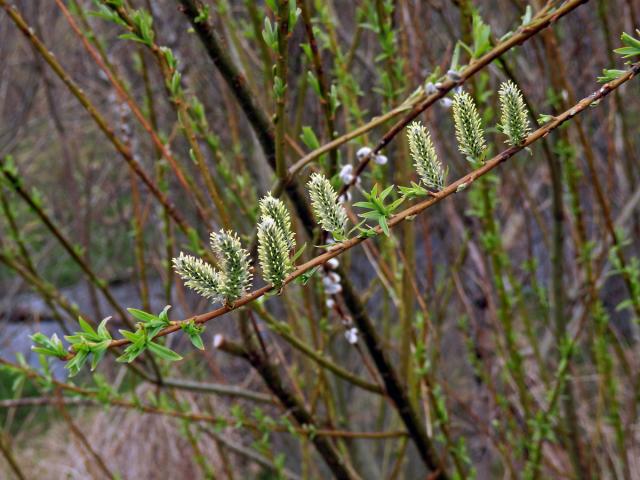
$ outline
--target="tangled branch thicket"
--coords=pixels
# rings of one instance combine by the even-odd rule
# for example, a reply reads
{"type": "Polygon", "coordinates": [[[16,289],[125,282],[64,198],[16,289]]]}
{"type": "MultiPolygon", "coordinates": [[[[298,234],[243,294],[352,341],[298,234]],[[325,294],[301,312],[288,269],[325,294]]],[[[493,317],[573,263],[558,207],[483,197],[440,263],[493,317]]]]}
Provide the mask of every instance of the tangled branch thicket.
{"type": "Polygon", "coordinates": [[[0,287],[0,321],[4,321],[0,354],[0,476],[20,478],[337,478],[342,479],[453,478],[639,478],[638,445],[640,279],[639,142],[640,7],[630,0],[428,2],[380,0],[345,1],[61,0],[38,2],[0,0],[0,287]],[[61,438],[74,447],[60,451],[61,438]]]}

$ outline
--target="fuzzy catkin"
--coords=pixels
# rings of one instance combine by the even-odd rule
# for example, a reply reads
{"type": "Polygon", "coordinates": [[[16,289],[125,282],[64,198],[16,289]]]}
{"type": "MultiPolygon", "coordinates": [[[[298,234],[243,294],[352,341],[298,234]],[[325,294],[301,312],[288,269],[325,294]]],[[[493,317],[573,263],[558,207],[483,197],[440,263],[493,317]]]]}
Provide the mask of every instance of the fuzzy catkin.
{"type": "Polygon", "coordinates": [[[416,121],[409,125],[407,133],[410,151],[417,172],[423,184],[428,188],[435,191],[440,191],[444,187],[445,177],[445,172],[441,162],[438,158],[429,133],[420,121],[416,121]]]}
{"type": "Polygon", "coordinates": [[[512,146],[518,145],[522,143],[530,132],[530,126],[524,101],[521,92],[515,84],[510,81],[506,81],[500,87],[499,94],[501,117],[499,128],[507,137],[506,143],[512,146]]]}
{"type": "Polygon", "coordinates": [[[240,240],[235,232],[222,230],[218,233],[212,233],[210,237],[211,248],[218,259],[221,268],[220,281],[220,292],[226,302],[232,302],[244,295],[251,285],[252,274],[250,272],[250,259],[248,251],[242,248],[240,240]]]}
{"type": "Polygon", "coordinates": [[[216,271],[213,267],[201,259],[180,252],[179,257],[173,259],[174,271],[185,281],[185,285],[204,297],[209,299],[213,302],[219,301],[221,297],[221,282],[220,273],[216,271]]]}
{"type": "Polygon", "coordinates": [[[258,255],[263,274],[263,279],[277,289],[281,289],[288,274],[293,270],[293,266],[289,254],[288,246],[285,237],[273,218],[266,216],[258,225],[258,255]]]}
{"type": "Polygon", "coordinates": [[[261,199],[259,203],[261,220],[263,218],[270,217],[274,220],[276,224],[281,230],[287,242],[289,250],[293,250],[295,247],[295,235],[292,230],[290,214],[285,204],[281,200],[274,197],[269,193],[261,199]]]}
{"type": "Polygon", "coordinates": [[[337,195],[328,179],[323,175],[319,173],[313,173],[308,183],[312,205],[313,212],[323,230],[332,233],[336,239],[342,239],[345,235],[345,230],[347,222],[347,215],[343,206],[338,203],[337,195]]]}
{"type": "Polygon", "coordinates": [[[459,151],[474,162],[483,162],[486,150],[486,145],[482,123],[473,98],[466,92],[462,91],[454,95],[453,106],[453,116],[455,125],[456,137],[457,138],[459,151]]]}

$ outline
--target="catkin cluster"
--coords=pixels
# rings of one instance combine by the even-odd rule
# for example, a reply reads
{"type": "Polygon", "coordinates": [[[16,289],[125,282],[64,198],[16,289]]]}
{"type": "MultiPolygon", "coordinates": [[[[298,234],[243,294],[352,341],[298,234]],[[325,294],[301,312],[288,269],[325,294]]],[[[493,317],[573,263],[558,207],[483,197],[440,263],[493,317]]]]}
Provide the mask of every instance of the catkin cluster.
{"type": "MultiPolygon", "coordinates": [[[[211,234],[211,247],[219,264],[219,271],[203,260],[183,253],[173,260],[175,270],[185,281],[185,285],[214,302],[232,303],[246,293],[250,287],[252,278],[249,254],[242,246],[236,233],[224,231],[211,234]]],[[[283,202],[269,193],[259,201],[260,218],[257,227],[258,257],[264,280],[278,290],[283,287],[294,268],[291,256],[295,248],[295,239],[289,211],[283,202]]],[[[473,99],[468,93],[462,91],[455,94],[452,104],[455,129],[459,150],[474,164],[483,163],[487,148],[481,119],[473,99]]],[[[333,240],[340,241],[346,239],[347,213],[330,181],[322,173],[313,173],[307,184],[314,214],[321,228],[332,235],[333,240]]],[[[447,171],[438,157],[430,134],[420,121],[410,124],[407,131],[411,156],[421,182],[428,190],[437,192],[444,189],[447,171]]],[[[513,82],[504,82],[499,91],[501,118],[498,128],[507,136],[506,142],[512,146],[519,145],[526,139],[530,129],[522,94],[513,82]]],[[[353,174],[351,169],[342,176],[353,174]]]]}
{"type": "Polygon", "coordinates": [[[216,270],[212,266],[201,259],[181,252],[179,257],[173,259],[174,269],[179,276],[185,280],[185,285],[191,288],[198,293],[214,302],[232,303],[245,294],[251,285],[250,259],[249,254],[241,245],[240,240],[234,232],[222,230],[218,233],[212,233],[210,237],[211,248],[219,264],[220,270],[216,270]]]}

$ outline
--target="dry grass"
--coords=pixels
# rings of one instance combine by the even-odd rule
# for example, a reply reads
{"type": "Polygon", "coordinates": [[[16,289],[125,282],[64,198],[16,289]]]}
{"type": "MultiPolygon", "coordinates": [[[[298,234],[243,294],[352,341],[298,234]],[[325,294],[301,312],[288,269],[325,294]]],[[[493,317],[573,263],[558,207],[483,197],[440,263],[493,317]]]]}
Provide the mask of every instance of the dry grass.
{"type": "MultiPolygon", "coordinates": [[[[118,408],[103,409],[98,406],[70,410],[72,418],[82,430],[94,450],[99,452],[112,472],[124,479],[188,478],[193,479],[206,478],[202,468],[197,464],[195,451],[186,436],[180,420],[158,415],[144,414],[137,411],[118,408]]],[[[98,471],[91,455],[77,438],[70,431],[59,411],[51,406],[46,408],[55,418],[52,425],[42,433],[37,432],[37,425],[22,431],[14,440],[14,453],[18,462],[27,478],[44,480],[105,478],[104,474],[98,471]]],[[[196,433],[192,426],[199,452],[215,470],[219,471],[220,460],[216,447],[210,438],[196,433]]],[[[4,461],[0,465],[0,478],[11,478],[8,466],[4,461]]]]}

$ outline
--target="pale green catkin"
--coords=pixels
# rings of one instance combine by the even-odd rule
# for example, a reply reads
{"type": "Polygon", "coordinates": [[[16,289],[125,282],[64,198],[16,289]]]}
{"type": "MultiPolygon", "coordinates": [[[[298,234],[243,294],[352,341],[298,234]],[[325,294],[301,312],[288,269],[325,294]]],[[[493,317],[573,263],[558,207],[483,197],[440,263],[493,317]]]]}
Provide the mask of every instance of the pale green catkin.
{"type": "Polygon", "coordinates": [[[293,250],[295,247],[295,235],[292,230],[290,214],[285,204],[281,200],[274,197],[269,193],[261,199],[259,204],[260,210],[260,218],[271,217],[282,231],[288,245],[289,250],[293,250]]]}
{"type": "Polygon", "coordinates": [[[520,145],[525,139],[530,131],[530,126],[524,101],[521,92],[515,84],[509,80],[501,84],[499,95],[501,114],[501,121],[498,127],[508,138],[505,142],[512,146],[520,145]]]}
{"type": "Polygon", "coordinates": [[[313,173],[308,183],[313,211],[321,227],[326,231],[332,233],[335,238],[340,239],[345,236],[345,230],[348,218],[344,207],[338,203],[337,194],[326,177],[319,173],[313,173]]]}
{"type": "Polygon", "coordinates": [[[416,121],[409,125],[407,133],[410,151],[417,172],[423,184],[429,189],[435,191],[440,191],[444,187],[445,179],[445,172],[441,162],[438,158],[429,133],[420,121],[416,121]]]}
{"type": "Polygon", "coordinates": [[[250,259],[248,251],[242,248],[240,240],[235,232],[222,230],[220,233],[212,233],[210,237],[211,247],[219,261],[221,272],[220,278],[221,282],[221,293],[226,302],[232,302],[244,295],[251,285],[252,274],[250,272],[250,259]]]}
{"type": "Polygon", "coordinates": [[[181,252],[179,257],[173,259],[174,271],[185,281],[185,285],[204,297],[209,299],[213,302],[218,302],[221,298],[221,282],[220,273],[216,271],[213,267],[201,259],[195,257],[181,252]]]}
{"type": "Polygon", "coordinates": [[[294,269],[290,258],[288,245],[282,231],[277,225],[275,221],[272,217],[264,217],[258,225],[258,254],[264,280],[278,289],[282,288],[284,281],[289,273],[294,269]]]}
{"type": "Polygon", "coordinates": [[[473,98],[466,92],[463,91],[456,94],[453,101],[453,114],[457,141],[459,150],[469,159],[474,162],[483,162],[486,151],[486,145],[482,123],[473,98]]]}

